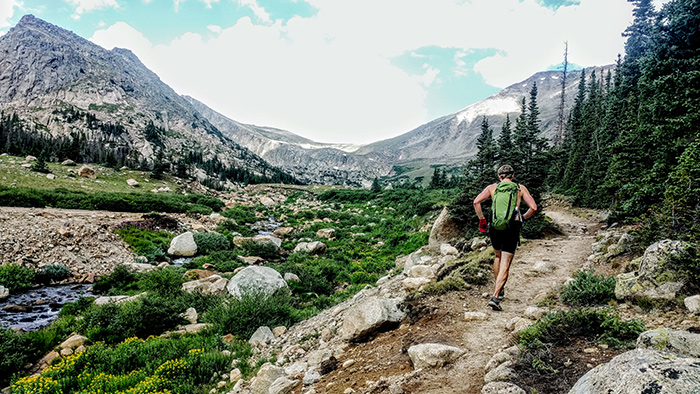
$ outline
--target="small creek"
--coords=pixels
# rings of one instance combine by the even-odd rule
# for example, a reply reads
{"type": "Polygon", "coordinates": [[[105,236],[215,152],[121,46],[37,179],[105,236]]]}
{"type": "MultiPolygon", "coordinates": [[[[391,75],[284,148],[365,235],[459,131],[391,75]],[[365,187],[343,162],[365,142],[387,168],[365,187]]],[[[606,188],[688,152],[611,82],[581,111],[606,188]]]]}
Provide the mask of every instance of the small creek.
{"type": "Polygon", "coordinates": [[[91,285],[85,284],[65,284],[35,288],[22,293],[12,295],[0,303],[0,325],[3,329],[14,328],[20,328],[24,331],[33,331],[46,326],[56,319],[61,308],[64,304],[75,301],[81,296],[93,295],[90,291],[91,285]]]}
{"type": "MultiPolygon", "coordinates": [[[[41,287],[23,293],[12,295],[7,299],[0,303],[0,327],[4,329],[11,328],[20,328],[24,331],[33,331],[49,325],[52,321],[56,319],[61,308],[65,303],[74,302],[81,296],[92,295],[90,291],[91,285],[73,284],[41,287]]],[[[251,225],[251,230],[257,230],[257,235],[270,235],[282,225],[272,215],[265,220],[261,220],[251,225]]],[[[180,258],[173,261],[174,265],[181,266],[191,260],[191,258],[180,258]]]]}
{"type": "Polygon", "coordinates": [[[267,220],[257,222],[250,226],[252,230],[257,230],[259,235],[271,235],[275,230],[281,226],[281,223],[277,221],[274,216],[268,216],[267,220]]]}

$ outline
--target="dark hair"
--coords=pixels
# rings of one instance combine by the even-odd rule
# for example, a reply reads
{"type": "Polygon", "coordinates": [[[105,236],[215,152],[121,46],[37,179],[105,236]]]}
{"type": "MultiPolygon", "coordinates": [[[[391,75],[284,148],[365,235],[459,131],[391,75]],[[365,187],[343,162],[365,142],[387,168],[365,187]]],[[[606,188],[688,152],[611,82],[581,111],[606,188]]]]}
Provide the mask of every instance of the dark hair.
{"type": "Polygon", "coordinates": [[[512,179],[514,175],[514,171],[512,167],[509,165],[504,165],[499,168],[497,172],[499,177],[508,178],[512,179]]]}

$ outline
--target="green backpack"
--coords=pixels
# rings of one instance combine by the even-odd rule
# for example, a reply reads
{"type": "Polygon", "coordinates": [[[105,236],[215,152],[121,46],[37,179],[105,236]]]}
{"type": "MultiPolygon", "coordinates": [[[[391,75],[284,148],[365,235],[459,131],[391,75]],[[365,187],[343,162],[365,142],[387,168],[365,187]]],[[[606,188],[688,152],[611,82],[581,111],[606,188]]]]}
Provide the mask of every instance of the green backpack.
{"type": "Polygon", "coordinates": [[[491,227],[497,230],[504,230],[510,228],[510,223],[514,216],[516,208],[519,186],[516,182],[499,182],[493,195],[492,210],[492,216],[491,227]]]}

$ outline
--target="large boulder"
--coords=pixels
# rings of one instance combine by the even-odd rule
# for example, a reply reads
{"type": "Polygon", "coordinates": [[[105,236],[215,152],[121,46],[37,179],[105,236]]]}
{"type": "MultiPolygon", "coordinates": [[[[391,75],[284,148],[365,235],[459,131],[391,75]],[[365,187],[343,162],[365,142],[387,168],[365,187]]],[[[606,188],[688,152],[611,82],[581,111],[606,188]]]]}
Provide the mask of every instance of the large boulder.
{"type": "Polygon", "coordinates": [[[465,353],[463,350],[456,347],[441,344],[427,343],[411,346],[408,350],[408,354],[412,362],[415,369],[430,368],[436,368],[444,366],[453,362],[465,353]]]}
{"type": "Polygon", "coordinates": [[[350,342],[355,342],[367,339],[382,330],[396,326],[405,318],[406,314],[400,308],[401,300],[373,296],[366,299],[348,309],[344,317],[341,329],[343,339],[350,342]]]}
{"type": "Polygon", "coordinates": [[[440,214],[434,223],[429,236],[429,249],[437,253],[440,252],[440,248],[443,243],[448,243],[462,235],[462,229],[451,217],[448,211],[447,207],[444,207],[440,214]]]}
{"type": "Polygon", "coordinates": [[[188,257],[196,255],[197,250],[197,246],[195,242],[194,237],[192,232],[186,232],[172,239],[170,246],[168,250],[168,254],[176,256],[188,257]]]}
{"type": "Polygon", "coordinates": [[[279,291],[288,291],[288,285],[279,272],[271,268],[262,266],[249,266],[237,273],[228,283],[226,287],[227,291],[234,297],[240,299],[245,295],[250,295],[259,293],[270,296],[279,291]]]}
{"type": "Polygon", "coordinates": [[[284,369],[266,362],[260,369],[256,376],[251,380],[250,393],[253,394],[269,394],[269,391],[273,383],[278,379],[284,376],[284,369]]]}
{"type": "Polygon", "coordinates": [[[581,377],[569,392],[570,394],[643,393],[666,394],[677,393],[700,394],[700,359],[651,349],[635,349],[617,356],[607,363],[598,366],[581,377]]]}
{"type": "Polygon", "coordinates": [[[10,294],[9,289],[5,288],[4,286],[0,285],[0,301],[5,299],[9,297],[10,294]]]}
{"type": "Polygon", "coordinates": [[[638,271],[620,274],[616,278],[615,296],[619,299],[647,298],[651,300],[673,300],[688,281],[687,275],[680,269],[678,262],[691,258],[687,250],[688,244],[682,241],[663,240],[653,244],[647,248],[641,260],[638,271]]]}

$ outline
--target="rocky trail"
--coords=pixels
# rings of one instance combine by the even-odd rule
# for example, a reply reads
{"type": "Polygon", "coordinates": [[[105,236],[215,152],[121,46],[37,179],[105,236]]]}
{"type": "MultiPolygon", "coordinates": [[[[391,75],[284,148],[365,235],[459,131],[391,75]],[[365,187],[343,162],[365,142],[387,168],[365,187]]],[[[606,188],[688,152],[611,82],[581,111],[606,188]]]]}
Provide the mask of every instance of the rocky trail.
{"type": "Polygon", "coordinates": [[[398,329],[381,334],[373,341],[350,347],[338,361],[339,365],[350,365],[346,368],[339,368],[325,376],[315,386],[315,393],[376,393],[381,392],[402,393],[481,393],[485,382],[485,368],[494,355],[514,345],[514,332],[530,324],[546,310],[534,306],[556,292],[577,270],[583,267],[590,254],[596,231],[600,226],[600,218],[594,213],[553,206],[545,212],[563,232],[548,239],[528,241],[519,247],[511,268],[502,311],[496,312],[487,307],[488,295],[492,292],[493,279],[487,285],[460,292],[453,292],[423,300],[411,316],[414,324],[403,324],[398,329]],[[461,348],[465,353],[452,364],[439,368],[414,371],[411,360],[406,351],[410,346],[421,343],[437,343],[461,348]]]}

